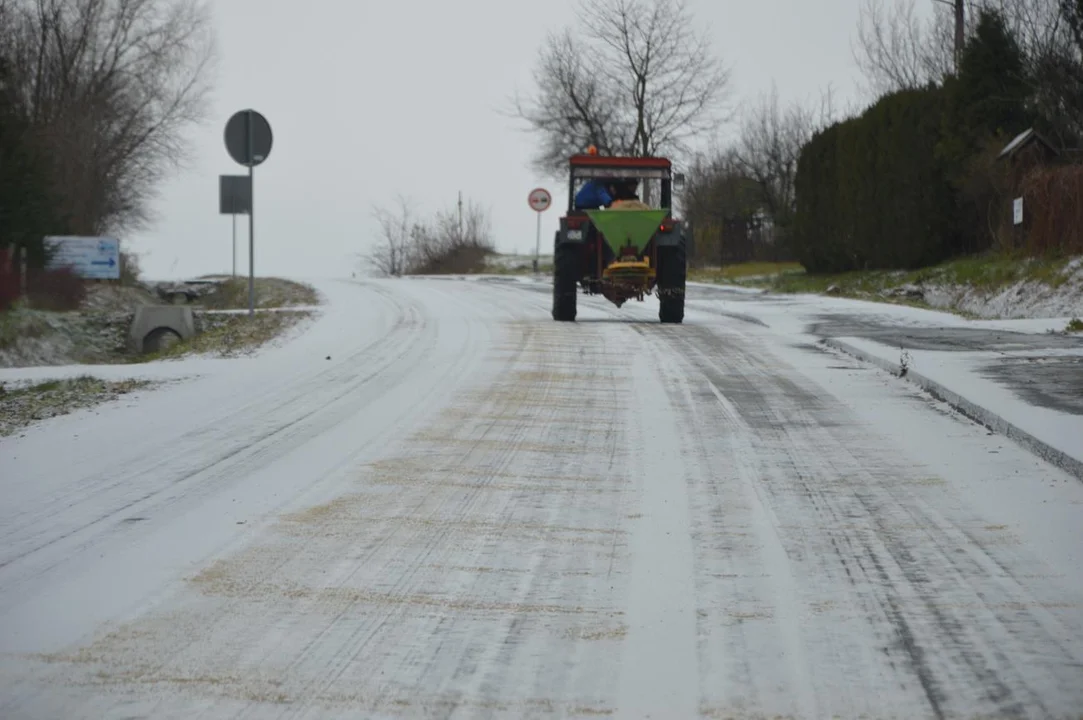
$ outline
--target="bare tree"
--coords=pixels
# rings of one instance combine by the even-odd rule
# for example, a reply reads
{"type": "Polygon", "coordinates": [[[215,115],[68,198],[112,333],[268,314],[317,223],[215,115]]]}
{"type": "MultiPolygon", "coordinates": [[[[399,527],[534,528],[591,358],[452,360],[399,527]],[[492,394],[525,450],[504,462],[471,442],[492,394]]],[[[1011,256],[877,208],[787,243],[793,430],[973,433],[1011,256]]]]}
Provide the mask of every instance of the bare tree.
{"type": "Polygon", "coordinates": [[[414,226],[413,263],[410,272],[415,273],[465,272],[476,269],[488,254],[494,251],[489,213],[470,200],[463,211],[461,223],[457,210],[439,210],[429,224],[414,226]]]}
{"type": "Polygon", "coordinates": [[[871,92],[875,95],[920,87],[940,80],[954,70],[953,49],[954,23],[950,21],[942,0],[937,0],[932,17],[924,21],[916,13],[915,0],[896,0],[886,9],[882,0],[864,0],[860,13],[858,28],[858,43],[854,53],[856,63],[863,72],[871,92]]]}
{"type": "Polygon", "coordinates": [[[741,174],[759,184],[763,205],[776,224],[784,226],[788,225],[795,207],[794,181],[802,148],[806,145],[815,133],[835,120],[836,114],[830,89],[821,97],[819,107],[807,106],[796,102],[785,108],[780,107],[777,89],[772,86],[772,91],[750,109],[742,120],[740,140],[732,151],[732,161],[741,174]]]}
{"type": "Polygon", "coordinates": [[[400,196],[394,209],[379,207],[374,209],[373,215],[380,229],[379,244],[365,257],[379,274],[386,276],[456,272],[471,272],[479,268],[486,256],[495,251],[489,213],[473,201],[467,203],[460,218],[458,210],[439,209],[427,222],[418,217],[412,203],[400,196]]]}
{"type": "Polygon", "coordinates": [[[550,34],[539,54],[538,64],[533,73],[538,95],[528,110],[520,99],[516,100],[517,115],[526,120],[541,137],[542,144],[534,163],[543,170],[560,169],[569,156],[593,144],[604,154],[621,151],[626,144],[619,136],[619,124],[621,100],[611,87],[594,74],[596,55],[589,49],[579,45],[570,31],[566,30],[559,34],[550,34]]]}
{"type": "Polygon", "coordinates": [[[215,51],[208,9],[202,0],[6,0],[11,14],[3,33],[12,61],[12,81],[41,144],[49,150],[51,180],[63,200],[62,212],[73,232],[92,233],[138,227],[150,220],[149,202],[161,180],[185,161],[184,130],[205,116],[215,51]]]}
{"type": "Polygon", "coordinates": [[[1028,60],[1035,61],[1040,58],[1063,53],[1072,44],[1071,31],[1061,5],[1057,0],[984,0],[979,6],[999,11],[1013,35],[1018,42],[1028,60]]]}
{"type": "Polygon", "coordinates": [[[723,109],[731,75],[714,56],[708,34],[696,32],[694,20],[682,0],[579,0],[577,28],[582,28],[580,37],[570,30],[549,37],[542,49],[534,76],[538,94],[524,103],[517,99],[515,113],[543,138],[541,148],[534,161],[542,171],[561,173],[567,157],[593,143],[603,154],[655,155],[663,153],[677,155],[689,151],[691,138],[717,128],[725,116],[723,109]]]}
{"type": "Polygon", "coordinates": [[[411,233],[415,224],[412,202],[399,195],[395,209],[379,207],[373,209],[373,215],[380,229],[380,237],[376,248],[366,257],[381,275],[396,277],[408,272],[411,261],[411,233]]]}
{"type": "Polygon", "coordinates": [[[1024,53],[1025,68],[1024,79],[1030,90],[1030,109],[1049,139],[1065,147],[1078,146],[1083,139],[1083,46],[1078,42],[1073,30],[1073,0],[985,0],[982,6],[999,12],[1024,53]]]}

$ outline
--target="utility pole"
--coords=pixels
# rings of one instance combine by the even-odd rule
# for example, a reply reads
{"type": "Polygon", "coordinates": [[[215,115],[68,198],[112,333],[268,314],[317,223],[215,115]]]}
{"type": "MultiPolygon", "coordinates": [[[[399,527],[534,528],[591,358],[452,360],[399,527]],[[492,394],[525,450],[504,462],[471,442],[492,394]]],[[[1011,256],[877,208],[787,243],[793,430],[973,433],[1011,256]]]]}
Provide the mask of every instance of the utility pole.
{"type": "Polygon", "coordinates": [[[462,192],[459,190],[458,197],[458,233],[460,244],[463,240],[463,209],[462,192]]]}
{"type": "Polygon", "coordinates": [[[959,72],[962,55],[965,44],[965,0],[935,0],[943,4],[952,6],[954,10],[954,65],[956,73],[959,72]]]}
{"type": "Polygon", "coordinates": [[[959,72],[965,40],[965,13],[964,0],[955,0],[955,62],[956,72],[959,72]]]}

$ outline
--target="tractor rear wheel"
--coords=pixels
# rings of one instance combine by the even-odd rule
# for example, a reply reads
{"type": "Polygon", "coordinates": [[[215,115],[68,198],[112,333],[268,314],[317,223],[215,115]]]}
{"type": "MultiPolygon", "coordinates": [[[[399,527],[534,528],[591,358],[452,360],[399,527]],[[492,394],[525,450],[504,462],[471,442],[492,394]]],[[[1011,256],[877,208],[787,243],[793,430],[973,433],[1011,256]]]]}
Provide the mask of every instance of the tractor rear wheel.
{"type": "Polygon", "coordinates": [[[581,274],[581,249],[578,245],[566,243],[555,247],[554,260],[553,296],[552,316],[555,321],[573,322],[577,314],[577,304],[578,284],[581,274]]]}
{"type": "Polygon", "coordinates": [[[659,299],[659,318],[662,323],[682,323],[684,316],[684,306],[687,271],[686,253],[684,245],[672,247],[659,248],[657,284],[659,299]]]}

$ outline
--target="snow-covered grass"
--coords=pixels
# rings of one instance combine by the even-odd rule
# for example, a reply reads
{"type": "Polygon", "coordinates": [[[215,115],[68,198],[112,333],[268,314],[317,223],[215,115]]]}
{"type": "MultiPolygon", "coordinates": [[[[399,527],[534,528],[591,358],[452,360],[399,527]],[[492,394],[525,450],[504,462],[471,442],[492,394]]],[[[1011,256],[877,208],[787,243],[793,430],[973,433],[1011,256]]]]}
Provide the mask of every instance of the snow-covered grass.
{"type": "MultiPolygon", "coordinates": [[[[144,288],[97,284],[90,284],[86,299],[78,311],[50,312],[21,306],[0,315],[0,367],[145,362],[159,359],[163,356],[133,356],[126,350],[126,336],[135,310],[138,306],[165,302],[144,288]]],[[[247,280],[226,278],[214,291],[198,300],[193,307],[198,328],[205,332],[196,338],[171,349],[167,356],[207,353],[227,357],[250,353],[311,316],[311,309],[322,304],[321,296],[311,285],[281,278],[257,278],[255,282],[257,315],[253,320],[243,315],[248,303],[247,280]],[[265,313],[261,311],[290,310],[284,313],[265,313]],[[224,317],[235,310],[236,316],[224,317]]]]}
{"type": "MultiPolygon", "coordinates": [[[[486,258],[484,269],[485,274],[504,275],[521,275],[533,273],[534,256],[530,255],[493,253],[486,258]]],[[[539,254],[539,273],[551,275],[553,267],[553,258],[551,254],[539,254]]]]}
{"type": "Polygon", "coordinates": [[[0,437],[12,435],[22,429],[42,420],[67,414],[77,409],[88,408],[115,400],[121,396],[151,386],[151,380],[129,379],[118,381],[108,381],[89,376],[81,376],[76,378],[50,380],[8,389],[0,382],[0,437]]]}
{"type": "Polygon", "coordinates": [[[105,311],[53,312],[20,307],[0,314],[0,367],[13,367],[31,365],[54,365],[58,364],[115,362],[122,357],[126,329],[132,313],[105,311]]]}
{"type": "Polygon", "coordinates": [[[159,353],[134,358],[134,362],[149,362],[162,359],[195,356],[227,358],[253,354],[269,343],[284,336],[312,318],[314,314],[310,309],[274,309],[282,311],[270,311],[258,312],[249,318],[246,312],[210,312],[202,314],[198,317],[200,332],[189,340],[180,342],[159,353]]]}
{"type": "Polygon", "coordinates": [[[717,267],[710,267],[690,268],[688,274],[688,280],[698,282],[729,283],[764,287],[769,286],[778,277],[804,273],[804,269],[799,263],[793,262],[776,263],[772,262],[751,262],[717,267]]]}
{"type": "MultiPolygon", "coordinates": [[[[320,301],[317,291],[310,285],[280,278],[254,278],[254,306],[260,308],[270,308],[319,305],[320,301]]],[[[244,278],[227,278],[218,284],[213,292],[199,299],[197,304],[208,309],[238,309],[247,308],[249,300],[248,280],[244,278]]],[[[216,279],[216,275],[206,279],[216,279]]]]}
{"type": "Polygon", "coordinates": [[[1061,258],[1032,258],[992,254],[955,259],[933,267],[910,271],[857,271],[833,274],[808,274],[795,264],[748,263],[728,267],[698,270],[690,274],[690,279],[760,288],[780,293],[825,293],[837,296],[944,310],[966,316],[988,318],[1056,317],[1083,313],[1083,257],[1061,258]]]}
{"type": "Polygon", "coordinates": [[[87,283],[85,297],[78,310],[63,312],[36,309],[19,302],[11,311],[0,312],[0,367],[117,362],[123,357],[126,330],[135,309],[141,305],[152,304],[159,301],[146,289],[139,286],[121,286],[103,283],[87,283]]]}

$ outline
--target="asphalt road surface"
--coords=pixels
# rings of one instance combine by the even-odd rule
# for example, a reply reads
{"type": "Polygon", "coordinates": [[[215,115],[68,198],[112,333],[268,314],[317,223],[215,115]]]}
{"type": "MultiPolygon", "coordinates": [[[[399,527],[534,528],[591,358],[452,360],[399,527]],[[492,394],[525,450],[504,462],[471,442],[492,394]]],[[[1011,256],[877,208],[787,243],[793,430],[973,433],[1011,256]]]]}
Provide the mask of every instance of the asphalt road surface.
{"type": "Polygon", "coordinates": [[[553,323],[545,286],[433,279],[329,284],[327,314],[299,338],[258,358],[208,365],[197,378],[140,394],[124,404],[61,418],[0,445],[0,718],[828,718],[1078,718],[1083,710],[1083,484],[886,374],[751,321],[725,300],[699,299],[681,326],[661,326],[652,302],[616,307],[581,297],[579,323],[553,323]]]}

